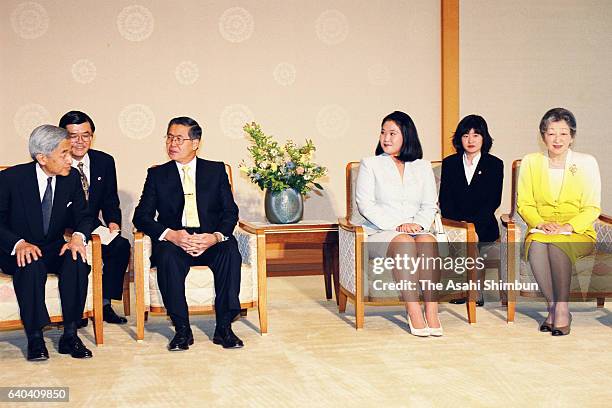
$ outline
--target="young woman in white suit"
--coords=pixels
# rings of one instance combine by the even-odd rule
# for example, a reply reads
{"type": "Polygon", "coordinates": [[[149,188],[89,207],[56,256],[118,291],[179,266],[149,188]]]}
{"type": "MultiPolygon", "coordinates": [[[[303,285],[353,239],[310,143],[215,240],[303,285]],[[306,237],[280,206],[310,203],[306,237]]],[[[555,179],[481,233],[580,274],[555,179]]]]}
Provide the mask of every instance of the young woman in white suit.
{"type": "MultiPolygon", "coordinates": [[[[370,257],[404,258],[405,255],[411,258],[433,258],[437,256],[437,245],[435,237],[430,231],[437,209],[437,197],[435,180],[430,162],[422,159],[423,153],[415,125],[410,116],[403,112],[396,111],[383,118],[376,156],[362,159],[356,185],[356,199],[358,210],[366,220],[363,225],[368,237],[368,248],[370,257]]],[[[423,288],[424,315],[419,303],[418,291],[422,280],[439,281],[439,271],[430,264],[421,263],[420,267],[413,269],[395,266],[392,272],[397,282],[415,282],[417,290],[401,290],[402,297],[405,302],[408,322],[411,334],[423,337],[431,335],[441,336],[443,331],[438,314],[437,292],[423,288]]]]}

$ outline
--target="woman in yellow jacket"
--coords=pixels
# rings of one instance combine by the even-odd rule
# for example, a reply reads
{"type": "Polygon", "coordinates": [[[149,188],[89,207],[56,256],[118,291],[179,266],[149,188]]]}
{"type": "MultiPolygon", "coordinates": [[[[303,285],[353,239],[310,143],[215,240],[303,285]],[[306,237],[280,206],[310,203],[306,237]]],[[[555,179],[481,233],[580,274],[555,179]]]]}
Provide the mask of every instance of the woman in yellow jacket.
{"type": "Polygon", "coordinates": [[[517,205],[519,213],[530,229],[526,238],[526,252],[534,276],[547,302],[548,316],[539,329],[543,332],[551,332],[553,336],[567,335],[570,331],[571,319],[568,303],[572,269],[576,259],[589,254],[593,249],[596,237],[593,224],[600,214],[601,182],[597,162],[593,156],[574,152],[570,148],[576,135],[576,120],[571,112],[562,108],[553,108],[546,113],[540,123],[540,132],[548,152],[529,154],[522,159],[519,177],[517,205]]]}

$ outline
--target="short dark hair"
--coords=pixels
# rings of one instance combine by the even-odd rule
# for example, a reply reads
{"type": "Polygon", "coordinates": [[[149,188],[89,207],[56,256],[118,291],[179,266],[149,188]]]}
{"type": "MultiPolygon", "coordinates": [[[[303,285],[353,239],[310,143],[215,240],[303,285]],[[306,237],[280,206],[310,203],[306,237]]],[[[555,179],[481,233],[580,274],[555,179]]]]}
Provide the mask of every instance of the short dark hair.
{"type": "Polygon", "coordinates": [[[458,124],[455,132],[452,138],[452,143],[457,153],[464,153],[464,149],[462,143],[462,136],[469,133],[473,129],[475,133],[477,133],[481,135],[483,139],[483,143],[481,148],[481,152],[488,153],[493,145],[493,139],[489,133],[488,126],[484,118],[478,115],[472,114],[463,118],[458,124]]]}
{"type": "MultiPolygon", "coordinates": [[[[381,123],[381,128],[387,121],[393,121],[399,128],[402,134],[403,140],[399,155],[396,157],[401,161],[406,162],[410,162],[423,158],[423,153],[415,124],[409,115],[400,111],[396,111],[386,116],[381,123]]],[[[377,155],[382,155],[384,152],[379,140],[375,153],[377,155]]]]}
{"type": "Polygon", "coordinates": [[[189,127],[188,135],[192,140],[195,139],[200,140],[202,133],[202,129],[199,125],[194,119],[187,117],[178,117],[171,119],[168,125],[167,132],[172,125],[180,125],[189,127]]]}
{"type": "Polygon", "coordinates": [[[79,111],[70,111],[63,115],[60,120],[59,127],[66,129],[66,125],[77,124],[81,124],[87,122],[90,124],[91,129],[93,134],[95,131],[95,126],[93,121],[86,113],[79,111]]]}
{"type": "Polygon", "coordinates": [[[547,130],[550,123],[556,122],[565,121],[569,127],[572,138],[575,136],[577,127],[576,124],[576,120],[572,112],[564,108],[554,108],[547,111],[542,118],[540,122],[539,128],[541,136],[543,137],[547,130]]]}

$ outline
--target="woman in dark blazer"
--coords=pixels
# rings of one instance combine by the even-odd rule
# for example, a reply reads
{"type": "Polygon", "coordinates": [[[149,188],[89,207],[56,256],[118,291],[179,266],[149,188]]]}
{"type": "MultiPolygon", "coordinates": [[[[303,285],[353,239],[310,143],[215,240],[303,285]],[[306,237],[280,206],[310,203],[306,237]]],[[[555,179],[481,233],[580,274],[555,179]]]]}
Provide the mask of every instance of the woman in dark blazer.
{"type": "MultiPolygon", "coordinates": [[[[499,227],[494,213],[501,203],[503,180],[503,161],[489,153],[493,140],[489,133],[487,123],[480,115],[468,115],[460,121],[453,136],[453,144],[457,153],[448,157],[443,160],[439,198],[440,209],[443,217],[454,220],[474,223],[481,252],[488,243],[495,242],[499,237],[499,227]]],[[[480,283],[484,277],[484,270],[478,270],[478,277],[480,283]]],[[[477,305],[482,306],[484,302],[481,290],[477,305]]],[[[450,301],[456,303],[464,303],[465,299],[450,301]]]]}

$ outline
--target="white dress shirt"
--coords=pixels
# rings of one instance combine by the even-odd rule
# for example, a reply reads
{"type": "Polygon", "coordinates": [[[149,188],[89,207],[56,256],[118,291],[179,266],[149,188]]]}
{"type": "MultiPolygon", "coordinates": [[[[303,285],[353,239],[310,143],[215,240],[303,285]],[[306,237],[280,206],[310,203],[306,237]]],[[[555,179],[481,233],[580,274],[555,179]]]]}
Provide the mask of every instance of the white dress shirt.
{"type": "Polygon", "coordinates": [[[466,178],[468,185],[470,185],[479,161],[481,157],[481,153],[480,152],[475,156],[474,156],[472,160],[472,164],[470,165],[465,152],[463,155],[463,165],[466,178]]]}
{"type": "MultiPolygon", "coordinates": [[[[47,180],[49,177],[43,170],[37,162],[36,164],[36,173],[38,185],[39,192],[39,196],[42,204],[43,197],[47,187],[47,180]]],[[[52,204],[55,194],[56,176],[51,176],[52,179],[51,184],[53,193],[52,196],[52,204]]]]}
{"type": "Polygon", "coordinates": [[[83,164],[83,171],[90,185],[91,185],[90,168],[90,159],[88,155],[88,153],[86,153],[80,161],[78,161],[73,158],[72,161],[72,167],[73,167],[78,170],[78,165],[81,161],[83,164]]]}

